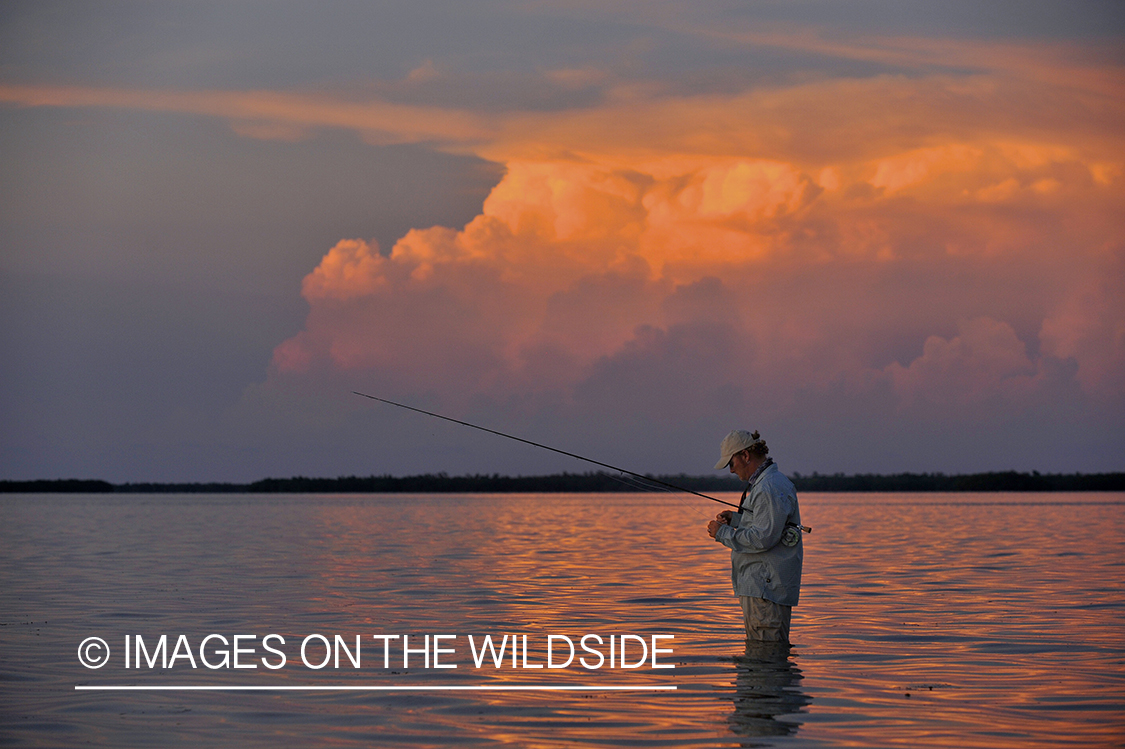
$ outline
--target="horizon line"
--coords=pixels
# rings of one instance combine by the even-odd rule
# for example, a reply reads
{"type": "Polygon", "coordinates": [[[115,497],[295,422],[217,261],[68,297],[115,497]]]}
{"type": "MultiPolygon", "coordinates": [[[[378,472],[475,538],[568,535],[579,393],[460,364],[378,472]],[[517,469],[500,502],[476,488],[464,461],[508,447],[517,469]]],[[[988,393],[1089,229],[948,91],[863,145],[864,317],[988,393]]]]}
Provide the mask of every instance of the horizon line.
{"type": "MultiPolygon", "coordinates": [[[[360,476],[264,478],[249,482],[221,481],[133,481],[115,483],[101,479],[0,479],[0,493],[348,493],[523,493],[613,493],[676,489],[698,494],[697,490],[738,492],[743,482],[726,475],[652,474],[630,478],[599,470],[580,473],[559,473],[524,476],[493,473],[452,476],[444,472],[398,476],[389,474],[360,476]],[[664,486],[649,486],[648,480],[664,486]]],[[[1125,471],[1090,473],[1045,473],[1009,470],[959,474],[906,472],[886,474],[869,473],[803,474],[797,471],[788,474],[799,491],[897,492],[1066,491],[1125,491],[1125,471]]]]}

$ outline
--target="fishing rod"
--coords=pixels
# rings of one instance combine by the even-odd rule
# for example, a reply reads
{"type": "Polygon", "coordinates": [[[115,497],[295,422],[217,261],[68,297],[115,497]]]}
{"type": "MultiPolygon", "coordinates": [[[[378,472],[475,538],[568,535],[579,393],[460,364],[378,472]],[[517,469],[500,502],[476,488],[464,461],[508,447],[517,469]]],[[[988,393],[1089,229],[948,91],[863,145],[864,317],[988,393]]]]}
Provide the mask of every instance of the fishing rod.
{"type": "Polygon", "coordinates": [[[636,473],[590,458],[585,458],[572,452],[568,452],[557,448],[553,448],[548,444],[542,444],[528,440],[509,434],[498,432],[487,427],[460,421],[456,418],[452,418],[438,414],[412,406],[407,406],[385,398],[378,398],[356,390],[352,390],[352,394],[379,401],[379,403],[384,403],[390,406],[396,406],[410,410],[416,413],[439,418],[443,421],[470,427],[491,434],[507,437],[508,440],[513,440],[527,444],[564,455],[568,458],[573,458],[577,460],[582,460],[614,471],[618,471],[628,476],[632,476],[647,481],[679,491],[686,491],[687,494],[693,494],[697,497],[701,497],[723,505],[728,505],[737,509],[738,505],[725,502],[721,499],[717,499],[707,496],[696,491],[672,484],[650,476],[646,476],[641,473],[636,473]]]}
{"type": "MultiPolygon", "coordinates": [[[[541,448],[589,463],[612,470],[675,490],[688,493],[741,510],[741,506],[649,476],[637,473],[579,455],[546,445],[491,429],[421,409],[374,396],[356,391],[351,391],[356,395],[387,404],[433,417],[541,448]]],[[[806,526],[800,526],[801,530],[811,533],[812,529],[806,526]]]]}

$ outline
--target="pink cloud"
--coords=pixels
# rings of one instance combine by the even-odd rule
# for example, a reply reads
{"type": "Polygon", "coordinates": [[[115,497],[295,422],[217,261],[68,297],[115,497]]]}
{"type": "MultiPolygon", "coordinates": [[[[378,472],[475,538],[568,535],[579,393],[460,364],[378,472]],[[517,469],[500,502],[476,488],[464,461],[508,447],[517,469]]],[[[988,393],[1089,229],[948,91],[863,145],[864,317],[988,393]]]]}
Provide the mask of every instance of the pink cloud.
{"type": "MultiPolygon", "coordinates": [[[[408,232],[385,257],[359,239],[339,242],[305,281],[304,294],[313,308],[305,332],[280,347],[274,363],[283,372],[319,359],[357,375],[391,379],[403,387],[460,398],[526,393],[579,399],[629,361],[650,358],[649,383],[661,382],[670,357],[691,349],[685,336],[712,332],[728,343],[726,356],[698,353],[717,388],[757,389],[779,404],[794,403],[804,392],[842,387],[853,395],[880,392],[899,409],[988,407],[1017,413],[1053,385],[1041,356],[1079,360],[1080,384],[1092,398],[1116,392],[1120,312],[1112,303],[1122,279],[1108,275],[1090,298],[1089,269],[1104,253],[1104,243],[1125,228],[1113,204],[1122,196],[1119,147],[1061,131],[1031,139],[1022,131],[949,135],[928,119],[913,123],[923,133],[909,142],[869,142],[849,152],[853,127],[872,128],[848,115],[822,126],[835,152],[815,161],[797,146],[787,159],[760,159],[736,151],[756,138],[763,124],[753,119],[731,127],[732,154],[681,151],[682,142],[637,126],[632,147],[620,148],[620,137],[586,139],[588,122],[615,111],[612,103],[605,112],[571,113],[575,142],[587,148],[582,158],[513,158],[477,217],[460,230],[438,227],[408,232]]],[[[568,141],[558,128],[542,136],[543,154],[568,141]]],[[[524,153],[524,147],[502,137],[492,147],[524,153]]],[[[929,81],[917,83],[918,96],[931,94],[929,81]]],[[[667,381],[651,395],[668,398],[667,381]]],[[[633,393],[647,392],[645,383],[632,383],[633,393]]]]}
{"type": "MultiPolygon", "coordinates": [[[[670,95],[657,86],[619,84],[596,103],[557,111],[481,111],[293,93],[167,92],[0,87],[0,99],[27,105],[114,106],[208,114],[227,119],[253,137],[302,137],[320,127],[348,128],[376,142],[426,142],[492,159],[507,170],[474,218],[462,227],[417,227],[384,252],[374,242],[344,238],[329,249],[301,286],[311,309],[303,331],[277,346],[269,379],[256,398],[298,383],[375,383],[395,394],[466,410],[481,402],[513,404],[512,412],[571,414],[571,425],[611,412],[637,434],[652,430],[655,409],[662,429],[703,430],[736,413],[783,421],[796,413],[807,419],[1012,423],[1060,403],[1057,414],[1120,414],[1125,367],[1125,283],[1119,247],[1125,231],[1125,113],[1117,67],[1063,47],[999,46],[959,43],[944,57],[935,46],[902,40],[830,44],[814,35],[774,35],[756,41],[913,65],[921,75],[817,80],[727,94],[670,95]],[[974,67],[969,75],[948,72],[954,62],[974,67]],[[1064,63],[1076,84],[1051,69],[1064,63]]],[[[593,71],[544,74],[573,86],[600,79],[593,71]]],[[[426,64],[402,85],[430,85],[443,74],[426,64]]]]}
{"type": "Polygon", "coordinates": [[[1086,272],[1070,283],[1062,300],[1043,321],[1039,337],[1045,352],[1059,358],[1072,359],[1078,364],[1077,378],[1085,388],[1107,398],[1120,399],[1125,393],[1125,313],[1125,251],[1119,244],[1086,272]]]}
{"type": "Polygon", "coordinates": [[[905,367],[895,363],[887,368],[896,394],[909,406],[922,399],[944,407],[977,405],[993,397],[1018,397],[1031,386],[1036,373],[1035,366],[1028,356],[1025,345],[1008,324],[984,317],[962,323],[957,335],[948,339],[932,335],[924,342],[922,354],[905,367]]]}

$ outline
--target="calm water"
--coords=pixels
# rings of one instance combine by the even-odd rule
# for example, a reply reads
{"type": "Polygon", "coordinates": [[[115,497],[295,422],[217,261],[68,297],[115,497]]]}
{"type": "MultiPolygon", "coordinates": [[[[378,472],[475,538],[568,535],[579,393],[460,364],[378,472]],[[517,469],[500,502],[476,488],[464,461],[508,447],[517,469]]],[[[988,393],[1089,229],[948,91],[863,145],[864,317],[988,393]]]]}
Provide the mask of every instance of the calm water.
{"type": "MultiPolygon", "coordinates": [[[[703,530],[714,509],[705,502],[660,495],[304,496],[0,496],[0,746],[537,746],[1024,747],[1123,746],[1125,729],[1125,494],[879,495],[804,494],[801,518],[816,529],[806,540],[805,584],[794,616],[792,653],[744,652],[738,606],[729,589],[729,556],[703,530]],[[673,669],[530,669],[472,665],[466,636],[528,634],[530,664],[542,663],[547,634],[670,635],[673,669]],[[288,661],[284,669],[192,669],[182,657],[172,668],[124,669],[124,636],[185,635],[193,649],[210,633],[257,635],[256,663],[264,634],[282,634],[288,661]],[[75,685],[276,685],[489,686],[546,684],[567,686],[674,685],[677,691],[76,692],[75,685]],[[362,666],[310,670],[300,662],[299,642],[311,633],[365,637],[362,666]],[[402,669],[401,648],[392,646],[390,669],[372,635],[410,635],[413,648],[428,634],[456,634],[451,669],[424,668],[419,653],[402,669]],[[105,668],[89,671],[77,662],[78,643],[90,636],[103,637],[114,652],[105,668]]],[[[326,654],[313,643],[310,661],[326,654]]]]}

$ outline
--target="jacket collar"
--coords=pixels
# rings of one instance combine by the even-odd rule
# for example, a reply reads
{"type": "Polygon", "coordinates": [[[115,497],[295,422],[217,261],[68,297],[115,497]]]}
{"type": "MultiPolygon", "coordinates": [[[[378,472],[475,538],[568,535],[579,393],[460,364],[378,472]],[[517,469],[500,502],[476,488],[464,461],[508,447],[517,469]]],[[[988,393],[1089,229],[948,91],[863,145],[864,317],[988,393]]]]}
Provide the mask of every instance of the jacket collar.
{"type": "Polygon", "coordinates": [[[739,504],[740,509],[748,493],[753,487],[770,468],[776,468],[772,457],[767,457],[763,462],[750,477],[741,497],[739,504]]]}

